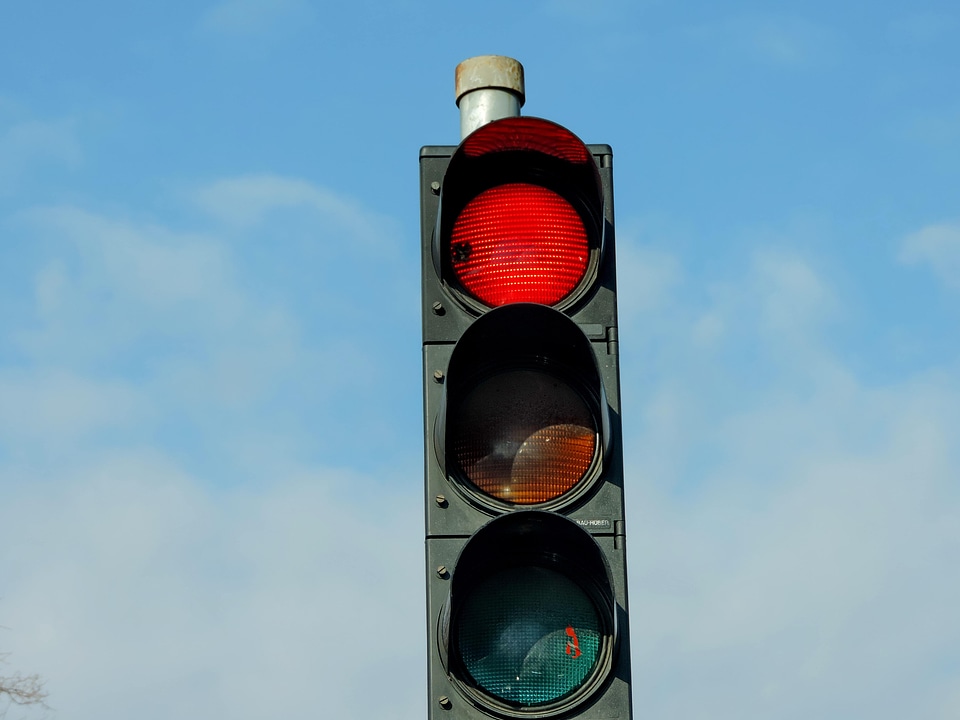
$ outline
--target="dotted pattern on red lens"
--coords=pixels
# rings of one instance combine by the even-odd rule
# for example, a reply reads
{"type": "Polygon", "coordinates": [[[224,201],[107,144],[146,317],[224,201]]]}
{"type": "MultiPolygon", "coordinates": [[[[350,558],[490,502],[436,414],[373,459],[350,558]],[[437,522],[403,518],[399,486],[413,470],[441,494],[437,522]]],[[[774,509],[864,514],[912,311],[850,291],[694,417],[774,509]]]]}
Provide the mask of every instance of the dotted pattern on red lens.
{"type": "Polygon", "coordinates": [[[537,504],[551,501],[572,490],[586,475],[597,452],[598,434],[591,410],[570,386],[547,374],[535,371],[521,370],[502,373],[479,384],[464,400],[452,419],[452,451],[458,465],[469,481],[481,492],[503,502],[519,505],[537,504]]]}
{"type": "Polygon", "coordinates": [[[474,197],[464,208],[455,222],[450,239],[450,257],[453,270],[462,288],[489,308],[522,301],[554,306],[569,295],[581,281],[586,271],[589,255],[588,237],[582,218],[566,199],[549,189],[528,183],[510,183],[491,188],[474,197]]]}

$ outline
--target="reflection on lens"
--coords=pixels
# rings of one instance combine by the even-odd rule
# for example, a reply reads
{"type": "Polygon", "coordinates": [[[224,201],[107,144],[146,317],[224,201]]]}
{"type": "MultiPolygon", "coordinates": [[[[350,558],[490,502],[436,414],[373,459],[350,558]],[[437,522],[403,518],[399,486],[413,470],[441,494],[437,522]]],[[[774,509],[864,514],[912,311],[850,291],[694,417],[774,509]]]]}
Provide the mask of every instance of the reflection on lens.
{"type": "Polygon", "coordinates": [[[571,490],[585,475],[592,463],[597,450],[598,434],[594,416],[581,396],[568,385],[550,374],[531,370],[517,370],[502,373],[482,382],[467,395],[452,419],[452,447],[455,460],[467,479],[482,492],[504,502],[521,505],[548,502],[571,490]]]}
{"type": "Polygon", "coordinates": [[[522,706],[536,706],[557,701],[581,687],[597,663],[601,648],[602,630],[596,607],[584,590],[563,574],[543,568],[527,567],[507,569],[492,575],[476,587],[466,600],[458,620],[454,638],[463,666],[479,689],[501,700],[522,706]]]}

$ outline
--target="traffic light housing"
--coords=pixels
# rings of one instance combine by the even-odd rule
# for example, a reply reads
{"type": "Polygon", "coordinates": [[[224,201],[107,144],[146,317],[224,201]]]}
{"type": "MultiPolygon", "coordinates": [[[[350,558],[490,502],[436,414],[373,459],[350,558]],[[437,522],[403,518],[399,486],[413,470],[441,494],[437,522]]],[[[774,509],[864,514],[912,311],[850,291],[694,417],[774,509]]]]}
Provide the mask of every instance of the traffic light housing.
{"type": "Polygon", "coordinates": [[[472,132],[459,146],[427,146],[420,153],[422,241],[429,718],[456,720],[487,718],[627,718],[631,716],[613,210],[612,151],[608,145],[586,145],[566,128],[534,117],[510,117],[491,122],[472,132]]]}

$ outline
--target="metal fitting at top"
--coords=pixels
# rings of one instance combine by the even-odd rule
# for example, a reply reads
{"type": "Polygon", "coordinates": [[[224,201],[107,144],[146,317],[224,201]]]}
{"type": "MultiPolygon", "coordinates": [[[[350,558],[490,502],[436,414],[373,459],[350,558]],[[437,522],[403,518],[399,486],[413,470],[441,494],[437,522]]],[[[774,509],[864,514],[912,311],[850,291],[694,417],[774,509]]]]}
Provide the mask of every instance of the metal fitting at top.
{"type": "Polygon", "coordinates": [[[517,60],[503,56],[485,55],[467,59],[458,65],[455,72],[455,86],[456,102],[460,110],[461,126],[461,139],[465,138],[476,129],[492,121],[507,117],[518,117],[525,98],[523,67],[517,60]]]}

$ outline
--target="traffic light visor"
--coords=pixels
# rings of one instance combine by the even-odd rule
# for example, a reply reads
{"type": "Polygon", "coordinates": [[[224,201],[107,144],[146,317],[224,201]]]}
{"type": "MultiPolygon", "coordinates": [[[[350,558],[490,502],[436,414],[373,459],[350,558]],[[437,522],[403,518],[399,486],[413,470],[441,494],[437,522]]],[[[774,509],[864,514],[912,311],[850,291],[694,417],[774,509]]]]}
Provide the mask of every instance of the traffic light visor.
{"type": "Polygon", "coordinates": [[[540,511],[520,511],[492,520],[473,536],[458,557],[450,593],[440,622],[448,671],[465,695],[488,710],[505,717],[549,717],[562,714],[581,703],[607,681],[617,636],[616,611],[609,571],[596,541],[567,517],[540,511]]]}
{"type": "Polygon", "coordinates": [[[568,130],[549,121],[528,117],[505,118],[481,127],[465,139],[451,161],[443,182],[439,231],[438,264],[449,285],[470,304],[484,309],[522,301],[561,307],[575,300],[589,283],[602,243],[602,201],[598,170],[586,146],[568,130]]]}
{"type": "Polygon", "coordinates": [[[609,443],[609,420],[607,404],[592,346],[578,325],[562,313],[540,304],[518,303],[493,309],[475,320],[458,342],[449,361],[442,400],[435,427],[436,456],[453,488],[486,512],[500,512],[520,507],[548,509],[566,508],[588,494],[602,474],[605,451],[609,443]]]}

